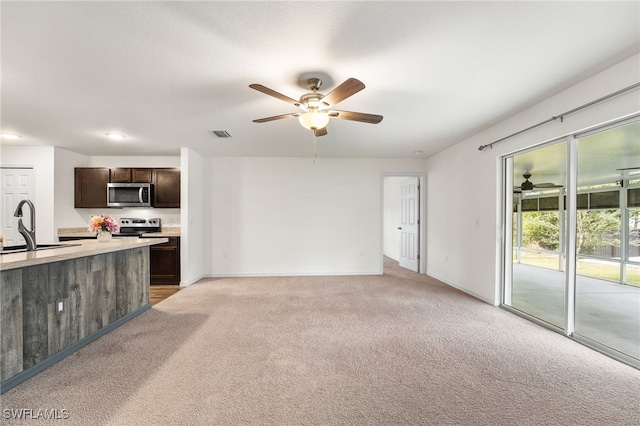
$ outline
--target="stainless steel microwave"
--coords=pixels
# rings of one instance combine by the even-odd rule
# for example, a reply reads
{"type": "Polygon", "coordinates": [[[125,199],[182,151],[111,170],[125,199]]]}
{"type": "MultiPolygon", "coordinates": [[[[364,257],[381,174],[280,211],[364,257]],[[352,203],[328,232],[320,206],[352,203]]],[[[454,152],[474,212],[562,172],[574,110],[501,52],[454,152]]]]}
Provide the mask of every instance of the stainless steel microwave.
{"type": "Polygon", "coordinates": [[[148,183],[107,183],[107,203],[108,207],[151,207],[151,196],[152,184],[148,183]]]}

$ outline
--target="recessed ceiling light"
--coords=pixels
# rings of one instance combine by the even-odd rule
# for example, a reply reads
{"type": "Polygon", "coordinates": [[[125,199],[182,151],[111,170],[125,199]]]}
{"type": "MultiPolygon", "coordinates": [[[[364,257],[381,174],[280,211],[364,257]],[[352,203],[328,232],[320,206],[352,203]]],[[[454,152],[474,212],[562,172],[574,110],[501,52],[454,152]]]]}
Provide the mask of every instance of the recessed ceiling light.
{"type": "Polygon", "coordinates": [[[125,135],[121,134],[108,132],[108,133],[104,134],[111,139],[116,140],[121,140],[125,139],[125,135]]]}
{"type": "Polygon", "coordinates": [[[421,151],[414,151],[413,154],[416,155],[421,155],[425,152],[421,151]]]}
{"type": "Polygon", "coordinates": [[[7,133],[3,133],[5,132],[1,133],[0,132],[0,137],[4,138],[5,139],[10,139],[14,140],[22,138],[21,137],[21,136],[15,134],[7,133]]]}

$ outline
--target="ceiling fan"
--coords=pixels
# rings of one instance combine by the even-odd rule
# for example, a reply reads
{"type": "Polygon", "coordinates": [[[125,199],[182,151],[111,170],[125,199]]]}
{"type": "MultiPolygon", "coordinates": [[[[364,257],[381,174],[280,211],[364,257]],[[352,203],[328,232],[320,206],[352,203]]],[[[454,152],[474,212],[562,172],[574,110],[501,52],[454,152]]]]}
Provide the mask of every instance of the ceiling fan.
{"type": "Polygon", "coordinates": [[[306,81],[311,91],[302,95],[298,101],[259,84],[252,84],[248,87],[276,98],[300,108],[303,112],[295,112],[252,120],[256,123],[262,123],[292,117],[298,117],[300,124],[304,127],[313,131],[315,136],[323,136],[327,134],[326,126],[331,118],[336,118],[373,124],[378,124],[384,117],[380,115],[338,110],[333,109],[337,104],[365,88],[362,82],[354,78],[350,78],[325,95],[318,92],[323,82],[318,78],[311,78],[306,81]]]}
{"type": "Polygon", "coordinates": [[[535,184],[528,179],[531,178],[531,173],[527,172],[523,174],[525,181],[519,186],[514,186],[514,192],[531,191],[535,189],[533,188],[544,189],[557,188],[561,188],[564,186],[551,183],[543,183],[535,184]]]}

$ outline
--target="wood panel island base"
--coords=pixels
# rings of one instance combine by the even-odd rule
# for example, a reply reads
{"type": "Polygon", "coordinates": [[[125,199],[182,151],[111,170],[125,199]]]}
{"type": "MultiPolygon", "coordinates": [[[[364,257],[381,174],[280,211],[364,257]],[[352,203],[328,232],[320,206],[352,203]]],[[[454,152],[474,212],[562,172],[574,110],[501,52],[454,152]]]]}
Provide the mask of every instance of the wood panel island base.
{"type": "Polygon", "coordinates": [[[110,242],[84,241],[60,248],[23,253],[4,254],[0,256],[0,361],[1,393],[5,392],[150,308],[149,297],[149,246],[168,242],[166,238],[148,239],[115,239],[110,242]]]}

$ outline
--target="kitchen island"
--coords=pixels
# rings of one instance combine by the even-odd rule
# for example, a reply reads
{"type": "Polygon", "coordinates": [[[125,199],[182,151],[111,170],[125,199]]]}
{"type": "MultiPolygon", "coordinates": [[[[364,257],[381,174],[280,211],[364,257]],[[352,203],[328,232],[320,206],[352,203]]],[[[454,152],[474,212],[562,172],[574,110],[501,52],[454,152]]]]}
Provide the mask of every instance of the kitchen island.
{"type": "Polygon", "coordinates": [[[131,239],[127,238],[101,242],[94,240],[77,241],[59,248],[0,255],[0,363],[1,393],[6,391],[150,308],[149,297],[149,246],[166,242],[167,238],[149,238],[131,239]]]}

